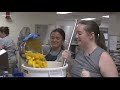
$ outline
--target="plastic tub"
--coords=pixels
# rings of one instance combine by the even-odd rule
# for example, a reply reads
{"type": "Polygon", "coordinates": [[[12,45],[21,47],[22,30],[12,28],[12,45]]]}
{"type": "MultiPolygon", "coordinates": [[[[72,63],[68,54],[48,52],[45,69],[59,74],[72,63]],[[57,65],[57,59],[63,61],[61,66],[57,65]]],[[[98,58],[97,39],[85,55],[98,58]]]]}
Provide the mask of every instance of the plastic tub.
{"type": "Polygon", "coordinates": [[[66,70],[68,66],[68,64],[67,64],[64,66],[62,66],[62,62],[52,61],[47,61],[48,65],[48,67],[46,68],[37,68],[29,67],[25,64],[22,64],[23,71],[24,75],[24,77],[66,77],[66,70]]]}

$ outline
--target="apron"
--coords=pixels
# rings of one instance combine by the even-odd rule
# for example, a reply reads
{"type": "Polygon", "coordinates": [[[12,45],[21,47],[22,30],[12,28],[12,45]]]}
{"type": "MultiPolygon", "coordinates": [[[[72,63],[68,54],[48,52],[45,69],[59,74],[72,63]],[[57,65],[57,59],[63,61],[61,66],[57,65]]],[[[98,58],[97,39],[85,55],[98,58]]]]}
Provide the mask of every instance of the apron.
{"type": "Polygon", "coordinates": [[[57,55],[52,55],[50,54],[51,50],[50,51],[45,57],[46,60],[49,61],[54,61],[58,58],[57,57],[61,51],[61,49],[57,55]]]}

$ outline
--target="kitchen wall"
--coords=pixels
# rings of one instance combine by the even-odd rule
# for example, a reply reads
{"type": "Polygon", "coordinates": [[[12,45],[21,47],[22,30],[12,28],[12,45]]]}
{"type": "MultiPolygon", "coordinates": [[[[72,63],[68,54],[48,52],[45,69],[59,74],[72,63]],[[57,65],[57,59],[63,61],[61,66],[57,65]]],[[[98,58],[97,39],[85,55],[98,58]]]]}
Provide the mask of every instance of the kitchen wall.
{"type": "Polygon", "coordinates": [[[0,12],[0,26],[8,26],[10,29],[10,35],[14,40],[16,43],[19,35],[20,30],[24,27],[26,27],[26,26],[30,28],[31,32],[34,32],[35,30],[35,24],[55,24],[55,22],[56,18],[55,20],[56,15],[55,12],[10,12],[12,20],[12,22],[10,22],[6,21],[5,16],[5,12],[0,12]]]}
{"type": "Polygon", "coordinates": [[[118,12],[116,13],[110,14],[109,25],[109,34],[114,35],[120,35],[120,12],[118,12]]]}

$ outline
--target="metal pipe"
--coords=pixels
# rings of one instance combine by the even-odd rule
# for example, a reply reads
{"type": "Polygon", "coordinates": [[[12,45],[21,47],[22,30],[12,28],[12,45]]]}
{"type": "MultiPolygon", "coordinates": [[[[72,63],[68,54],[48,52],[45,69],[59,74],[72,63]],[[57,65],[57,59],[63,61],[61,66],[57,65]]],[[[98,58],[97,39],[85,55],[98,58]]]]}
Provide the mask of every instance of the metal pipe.
{"type": "MultiPolygon", "coordinates": [[[[73,29],[72,34],[70,38],[70,42],[69,42],[67,50],[71,49],[70,48],[70,47],[74,33],[76,25],[77,25],[78,19],[75,19],[75,24],[73,29]]],[[[66,58],[63,62],[63,66],[67,65],[66,64],[66,58]]]]}

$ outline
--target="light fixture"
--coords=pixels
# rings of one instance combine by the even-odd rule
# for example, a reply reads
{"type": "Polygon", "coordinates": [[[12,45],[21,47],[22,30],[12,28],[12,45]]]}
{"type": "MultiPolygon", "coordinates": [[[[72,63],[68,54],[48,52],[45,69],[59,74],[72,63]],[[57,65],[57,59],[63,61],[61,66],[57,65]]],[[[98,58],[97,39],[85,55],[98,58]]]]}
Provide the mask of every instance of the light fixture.
{"type": "Polygon", "coordinates": [[[58,14],[68,14],[73,12],[55,12],[58,14]]]}
{"type": "Polygon", "coordinates": [[[101,16],[104,18],[109,18],[109,15],[105,15],[107,16],[101,16]]]}
{"type": "Polygon", "coordinates": [[[82,18],[84,19],[80,19],[83,20],[95,20],[97,18],[82,18]]]}

